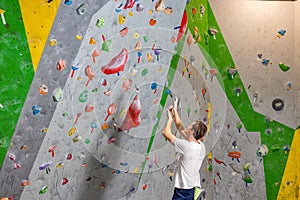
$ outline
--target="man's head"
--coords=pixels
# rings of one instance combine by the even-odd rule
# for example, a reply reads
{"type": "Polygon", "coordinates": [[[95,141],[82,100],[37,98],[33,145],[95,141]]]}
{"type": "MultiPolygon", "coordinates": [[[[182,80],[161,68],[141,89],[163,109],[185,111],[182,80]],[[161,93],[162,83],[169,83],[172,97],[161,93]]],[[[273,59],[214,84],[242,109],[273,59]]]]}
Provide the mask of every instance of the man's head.
{"type": "Polygon", "coordinates": [[[198,140],[204,137],[207,131],[207,126],[202,122],[198,120],[194,121],[191,125],[191,130],[193,130],[193,135],[196,140],[198,140]]]}

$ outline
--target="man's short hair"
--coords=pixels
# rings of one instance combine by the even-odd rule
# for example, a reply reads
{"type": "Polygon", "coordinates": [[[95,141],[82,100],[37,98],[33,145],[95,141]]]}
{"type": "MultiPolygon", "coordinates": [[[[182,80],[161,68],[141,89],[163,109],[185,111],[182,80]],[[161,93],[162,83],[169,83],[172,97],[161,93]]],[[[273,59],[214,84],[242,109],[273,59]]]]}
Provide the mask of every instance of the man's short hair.
{"type": "Polygon", "coordinates": [[[204,136],[205,136],[205,135],[207,131],[207,127],[202,121],[198,120],[197,119],[193,125],[192,126],[193,131],[194,129],[194,134],[193,134],[195,139],[198,140],[204,136]]]}

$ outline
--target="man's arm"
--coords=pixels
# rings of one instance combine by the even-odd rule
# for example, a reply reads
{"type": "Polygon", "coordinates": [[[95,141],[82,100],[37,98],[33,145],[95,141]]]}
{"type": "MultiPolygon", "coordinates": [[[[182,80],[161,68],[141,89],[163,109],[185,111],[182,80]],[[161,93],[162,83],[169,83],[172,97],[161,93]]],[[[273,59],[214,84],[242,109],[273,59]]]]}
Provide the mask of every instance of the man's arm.
{"type": "Polygon", "coordinates": [[[176,136],[172,134],[171,130],[172,120],[172,115],[170,110],[168,109],[167,108],[168,118],[168,119],[164,128],[162,132],[164,136],[170,143],[174,145],[175,143],[176,136]]]}
{"type": "Polygon", "coordinates": [[[188,139],[188,137],[186,133],[185,132],[185,127],[178,113],[178,99],[176,96],[173,104],[173,108],[172,111],[175,124],[177,129],[180,133],[185,139],[188,139]]]}

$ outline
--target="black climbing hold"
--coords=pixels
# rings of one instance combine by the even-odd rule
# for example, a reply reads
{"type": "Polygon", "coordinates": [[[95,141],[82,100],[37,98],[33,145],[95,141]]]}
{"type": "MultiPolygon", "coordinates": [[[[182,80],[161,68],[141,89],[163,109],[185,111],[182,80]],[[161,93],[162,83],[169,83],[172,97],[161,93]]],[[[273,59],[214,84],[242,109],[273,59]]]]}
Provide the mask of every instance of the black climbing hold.
{"type": "Polygon", "coordinates": [[[281,111],[284,107],[284,101],[282,99],[276,98],[278,99],[274,99],[272,103],[272,105],[273,109],[277,111],[281,111]]]}

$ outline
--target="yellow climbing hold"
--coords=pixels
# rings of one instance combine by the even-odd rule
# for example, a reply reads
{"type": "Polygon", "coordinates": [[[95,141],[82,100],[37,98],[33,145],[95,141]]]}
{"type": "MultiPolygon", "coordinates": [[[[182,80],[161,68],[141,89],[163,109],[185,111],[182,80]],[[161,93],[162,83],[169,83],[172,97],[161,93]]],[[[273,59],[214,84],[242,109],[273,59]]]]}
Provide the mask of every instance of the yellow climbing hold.
{"type": "Polygon", "coordinates": [[[71,136],[76,132],[76,127],[73,127],[69,130],[68,135],[71,136]]]}
{"type": "Polygon", "coordinates": [[[124,22],[125,22],[126,18],[125,16],[121,15],[118,16],[118,21],[121,26],[124,22]]]}
{"type": "Polygon", "coordinates": [[[207,130],[208,134],[210,130],[211,114],[212,108],[211,103],[208,103],[208,107],[207,111],[208,109],[207,113],[208,111],[207,118],[207,130]]]}
{"type": "Polygon", "coordinates": [[[134,173],[136,173],[134,174],[139,173],[139,168],[138,167],[134,168],[133,174],[134,173]]]}
{"type": "Polygon", "coordinates": [[[50,47],[51,46],[55,46],[57,44],[57,40],[55,39],[50,39],[49,42],[50,47]]]}
{"type": "Polygon", "coordinates": [[[82,40],[82,36],[80,35],[76,35],[75,39],[76,38],[78,40],[82,40]]]}

